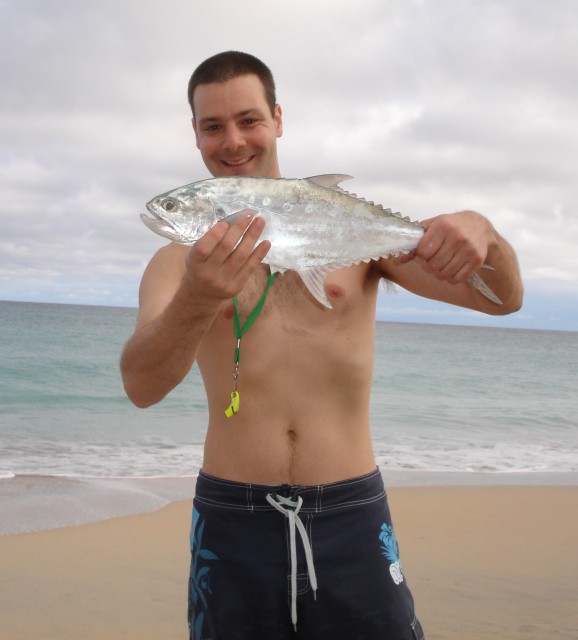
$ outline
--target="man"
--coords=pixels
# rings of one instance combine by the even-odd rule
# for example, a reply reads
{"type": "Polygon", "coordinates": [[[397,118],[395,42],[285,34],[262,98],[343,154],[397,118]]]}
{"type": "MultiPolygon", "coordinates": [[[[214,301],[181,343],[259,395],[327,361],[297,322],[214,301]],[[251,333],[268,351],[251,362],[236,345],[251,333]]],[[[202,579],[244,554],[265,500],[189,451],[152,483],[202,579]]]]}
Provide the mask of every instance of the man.
{"type": "MultiPolygon", "coordinates": [[[[209,419],[202,470],[197,483],[193,517],[189,620],[192,639],[265,639],[298,637],[337,640],[344,638],[414,640],[423,637],[401,567],[382,480],[375,463],[370,436],[369,411],[377,289],[382,277],[418,294],[492,314],[508,314],[521,306],[522,287],[514,252],[485,218],[473,211],[441,215],[422,222],[427,231],[413,255],[401,260],[386,259],[337,271],[329,275],[325,289],[334,309],[325,309],[312,298],[296,274],[289,271],[272,282],[263,261],[271,244],[258,241],[265,223],[250,212],[236,224],[217,223],[192,248],[171,244],[158,251],[144,273],[140,291],[140,311],[135,332],[124,349],[121,365],[127,395],[140,408],[156,403],[182,381],[195,361],[201,370],[208,399],[209,419]],[[227,410],[232,396],[235,347],[239,345],[233,326],[244,327],[251,316],[255,322],[241,340],[243,356],[235,380],[242,400],[235,411],[227,410]],[[483,278],[504,303],[499,307],[479,294],[467,281],[487,261],[496,271],[484,271],[483,278]]],[[[196,142],[206,166],[214,176],[281,177],[275,141],[282,135],[282,115],[270,70],[257,58],[238,52],[224,52],[202,62],[189,81],[189,94],[196,142]]]]}

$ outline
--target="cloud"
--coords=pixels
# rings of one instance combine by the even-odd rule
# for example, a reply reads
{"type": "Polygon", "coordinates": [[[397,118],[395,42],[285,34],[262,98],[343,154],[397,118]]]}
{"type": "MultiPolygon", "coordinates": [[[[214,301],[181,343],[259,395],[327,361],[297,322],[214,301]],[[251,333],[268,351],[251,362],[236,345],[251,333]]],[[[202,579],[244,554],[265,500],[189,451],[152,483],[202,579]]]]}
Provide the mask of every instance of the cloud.
{"type": "Polygon", "coordinates": [[[1,117],[0,188],[0,299],[18,294],[58,300],[90,298],[105,303],[135,303],[140,273],[160,242],[137,219],[151,196],[207,175],[195,148],[186,96],[186,83],[197,62],[218,51],[237,47],[262,57],[274,71],[284,112],[285,136],[279,141],[282,169],[288,177],[338,171],[356,176],[348,188],[417,219],[469,207],[488,215],[501,233],[517,248],[528,292],[559,291],[561,295],[578,297],[578,279],[575,160],[578,143],[575,114],[578,109],[578,85],[574,60],[578,23],[573,0],[547,4],[531,0],[489,0],[484,3],[460,0],[361,0],[355,3],[253,0],[249,5],[226,0],[203,3],[178,0],[144,4],[136,1],[23,0],[17,3],[2,2],[0,28],[1,117]]]}

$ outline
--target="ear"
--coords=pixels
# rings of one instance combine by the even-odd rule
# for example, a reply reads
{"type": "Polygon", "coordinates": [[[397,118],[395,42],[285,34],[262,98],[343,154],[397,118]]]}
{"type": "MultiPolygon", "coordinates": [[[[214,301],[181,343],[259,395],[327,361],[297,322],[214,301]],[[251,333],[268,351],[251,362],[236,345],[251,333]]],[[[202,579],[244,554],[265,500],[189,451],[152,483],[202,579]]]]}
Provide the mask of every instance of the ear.
{"type": "Polygon", "coordinates": [[[275,107],[273,118],[275,125],[276,137],[280,138],[282,136],[283,132],[282,115],[282,111],[281,107],[278,103],[275,107]]]}
{"type": "Polygon", "coordinates": [[[200,149],[199,144],[198,132],[194,116],[191,120],[193,130],[194,130],[196,142],[196,146],[200,149]]]}

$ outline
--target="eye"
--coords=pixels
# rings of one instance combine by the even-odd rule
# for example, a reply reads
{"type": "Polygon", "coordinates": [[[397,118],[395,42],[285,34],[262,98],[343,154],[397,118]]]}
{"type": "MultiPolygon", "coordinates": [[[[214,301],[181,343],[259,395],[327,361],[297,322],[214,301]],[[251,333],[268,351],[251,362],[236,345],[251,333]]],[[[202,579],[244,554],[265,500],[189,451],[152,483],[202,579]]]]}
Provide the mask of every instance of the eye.
{"type": "Polygon", "coordinates": [[[170,199],[165,199],[162,203],[162,207],[167,211],[171,211],[175,209],[177,205],[177,204],[174,200],[170,199]]]}

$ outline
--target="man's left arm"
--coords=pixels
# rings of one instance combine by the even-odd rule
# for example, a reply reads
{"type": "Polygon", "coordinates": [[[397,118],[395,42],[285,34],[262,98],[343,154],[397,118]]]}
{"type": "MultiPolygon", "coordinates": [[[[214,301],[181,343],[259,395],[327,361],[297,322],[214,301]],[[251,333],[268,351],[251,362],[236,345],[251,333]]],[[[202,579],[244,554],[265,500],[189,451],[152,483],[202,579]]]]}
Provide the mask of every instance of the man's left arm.
{"type": "Polygon", "coordinates": [[[465,211],[442,215],[420,222],[426,231],[413,253],[396,259],[382,259],[377,264],[380,275],[414,293],[421,296],[476,310],[493,315],[505,315],[516,311],[522,306],[523,288],[516,256],[512,248],[497,232],[487,218],[473,211],[465,211]],[[485,297],[470,284],[469,280],[476,272],[503,303],[498,305],[485,297]],[[489,265],[493,269],[482,269],[483,264],[489,265]]]}

